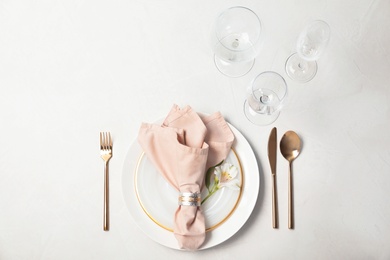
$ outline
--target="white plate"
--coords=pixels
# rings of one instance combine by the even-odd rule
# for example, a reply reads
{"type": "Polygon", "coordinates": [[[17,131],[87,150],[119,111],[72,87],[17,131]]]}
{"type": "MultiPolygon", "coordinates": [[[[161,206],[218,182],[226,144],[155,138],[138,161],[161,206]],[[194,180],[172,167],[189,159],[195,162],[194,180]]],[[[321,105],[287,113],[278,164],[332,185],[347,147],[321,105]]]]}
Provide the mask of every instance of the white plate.
{"type": "MultiPolygon", "coordinates": [[[[156,224],[169,231],[173,231],[173,214],[177,209],[178,191],[168,183],[156,169],[147,157],[142,153],[138,160],[136,169],[134,182],[137,198],[144,211],[156,224]]],[[[209,231],[220,225],[227,220],[234,211],[241,197],[241,191],[226,188],[222,188],[215,193],[204,202],[201,207],[206,219],[206,230],[209,231]]],[[[239,172],[237,178],[242,186],[242,172],[240,162],[233,149],[229,154],[225,161],[234,165],[238,168],[239,172]]],[[[203,189],[201,198],[205,198],[208,193],[207,189],[203,189]]]]}
{"type": "MultiPolygon", "coordinates": [[[[177,191],[166,182],[149,161],[146,156],[142,156],[142,150],[137,141],[134,141],[129,150],[124,162],[122,181],[123,194],[126,206],[134,220],[144,233],[157,242],[172,249],[180,249],[172,232],[173,220],[174,213],[177,207],[177,191]]],[[[240,169],[241,191],[235,191],[224,188],[212,196],[202,205],[206,219],[206,228],[208,228],[206,235],[206,240],[200,249],[206,249],[217,245],[225,241],[235,234],[246,222],[253,210],[257,199],[259,188],[259,171],[255,156],[249,144],[242,134],[235,127],[229,125],[235,136],[235,141],[232,148],[233,152],[230,153],[226,161],[235,165],[240,169]]]]}

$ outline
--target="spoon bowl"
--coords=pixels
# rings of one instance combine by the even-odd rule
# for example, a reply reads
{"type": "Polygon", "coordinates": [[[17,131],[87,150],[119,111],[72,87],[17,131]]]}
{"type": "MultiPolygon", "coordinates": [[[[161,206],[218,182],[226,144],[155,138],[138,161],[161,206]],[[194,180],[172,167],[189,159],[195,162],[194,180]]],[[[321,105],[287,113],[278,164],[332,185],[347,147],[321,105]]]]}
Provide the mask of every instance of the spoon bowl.
{"type": "Polygon", "coordinates": [[[287,131],[283,136],[280,142],[280,150],[285,159],[289,162],[288,189],[288,229],[294,229],[293,210],[293,199],[292,176],[292,161],[296,159],[299,155],[301,150],[301,141],[298,135],[293,131],[287,131]]]}
{"type": "Polygon", "coordinates": [[[280,150],[285,159],[289,161],[290,163],[299,156],[301,149],[301,142],[299,136],[293,131],[287,131],[283,136],[280,143],[280,150]]]}

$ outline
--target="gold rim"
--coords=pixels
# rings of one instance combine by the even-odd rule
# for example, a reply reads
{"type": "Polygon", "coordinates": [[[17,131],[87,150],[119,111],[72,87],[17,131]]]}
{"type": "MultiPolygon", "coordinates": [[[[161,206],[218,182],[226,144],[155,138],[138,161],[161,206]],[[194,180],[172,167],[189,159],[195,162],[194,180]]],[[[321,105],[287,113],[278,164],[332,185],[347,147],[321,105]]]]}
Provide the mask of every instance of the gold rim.
{"type": "MultiPolygon", "coordinates": [[[[237,207],[242,195],[242,193],[244,182],[244,175],[240,159],[239,157],[233,148],[231,150],[234,154],[237,159],[239,165],[240,171],[241,182],[240,185],[241,186],[238,197],[235,204],[232,208],[231,210],[221,221],[214,225],[206,229],[206,232],[212,231],[224,223],[234,212],[237,207]]],[[[146,153],[142,152],[138,160],[137,165],[135,169],[134,180],[134,184],[136,192],[136,196],[139,203],[141,207],[147,216],[155,223],[162,228],[170,232],[173,232],[173,229],[164,225],[161,223],[149,213],[143,204],[139,196],[137,184],[137,180],[138,172],[141,161],[145,154],[146,153]]]]}

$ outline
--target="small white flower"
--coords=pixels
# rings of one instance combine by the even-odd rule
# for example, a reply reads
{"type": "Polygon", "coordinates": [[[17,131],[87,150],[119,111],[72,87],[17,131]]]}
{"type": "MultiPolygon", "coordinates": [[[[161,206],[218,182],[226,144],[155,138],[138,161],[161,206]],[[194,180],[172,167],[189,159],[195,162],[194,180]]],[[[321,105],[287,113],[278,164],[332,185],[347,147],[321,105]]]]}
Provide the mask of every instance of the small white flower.
{"type": "Polygon", "coordinates": [[[229,163],[223,163],[223,161],[216,165],[210,168],[209,169],[206,174],[206,186],[209,193],[202,201],[201,204],[202,204],[211,196],[220,189],[226,187],[233,190],[239,190],[241,189],[239,180],[237,178],[239,171],[237,167],[229,163]],[[214,175],[214,178],[211,176],[214,175]]]}
{"type": "Polygon", "coordinates": [[[234,190],[238,190],[240,189],[239,180],[236,178],[238,174],[238,170],[237,167],[229,163],[225,163],[220,166],[216,167],[214,171],[215,177],[215,183],[217,183],[219,188],[226,187],[234,190]]]}

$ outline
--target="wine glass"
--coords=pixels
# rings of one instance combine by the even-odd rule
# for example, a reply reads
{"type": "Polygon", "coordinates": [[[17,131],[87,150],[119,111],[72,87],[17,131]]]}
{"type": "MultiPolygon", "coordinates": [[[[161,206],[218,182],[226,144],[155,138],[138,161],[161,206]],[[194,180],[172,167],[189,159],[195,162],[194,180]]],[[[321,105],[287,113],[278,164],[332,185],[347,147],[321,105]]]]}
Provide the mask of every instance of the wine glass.
{"type": "Polygon", "coordinates": [[[300,34],[297,41],[297,53],[293,54],[287,59],[285,67],[287,74],[291,79],[304,83],[309,81],[314,78],[317,72],[317,63],[316,61],[321,55],[324,51],[329,41],[330,37],[330,29],[329,25],[325,22],[320,20],[316,20],[308,24],[303,30],[300,34]]]}
{"type": "Polygon", "coordinates": [[[214,24],[211,34],[211,43],[214,54],[214,61],[216,66],[220,72],[230,77],[239,77],[244,75],[251,70],[255,62],[255,58],[258,54],[261,42],[262,25],[258,16],[251,10],[245,7],[238,6],[229,8],[221,13],[217,18],[214,24]]]}
{"type": "Polygon", "coordinates": [[[249,121],[257,125],[268,125],[274,122],[278,117],[282,108],[286,104],[288,93],[286,81],[284,79],[280,74],[272,71],[265,71],[258,75],[252,82],[250,91],[244,104],[244,112],[249,121]]]}

